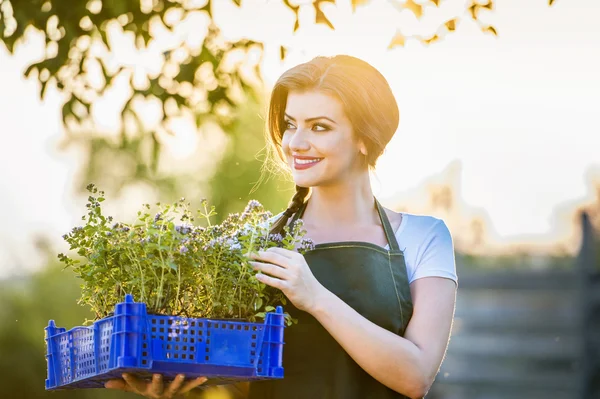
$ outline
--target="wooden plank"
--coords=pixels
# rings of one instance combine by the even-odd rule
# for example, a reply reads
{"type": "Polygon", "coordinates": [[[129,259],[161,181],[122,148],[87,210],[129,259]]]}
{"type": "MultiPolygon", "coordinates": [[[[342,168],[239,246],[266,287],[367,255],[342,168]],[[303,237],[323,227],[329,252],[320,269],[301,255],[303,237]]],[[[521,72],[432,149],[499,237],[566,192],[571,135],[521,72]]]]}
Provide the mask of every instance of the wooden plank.
{"type": "Polygon", "coordinates": [[[501,386],[495,385],[491,386],[483,385],[454,385],[436,381],[425,399],[550,399],[576,399],[576,392],[572,389],[562,389],[538,387],[521,387],[501,386]]]}
{"type": "Polygon", "coordinates": [[[576,311],[578,302],[575,293],[534,291],[471,290],[458,293],[453,335],[463,331],[496,333],[513,331],[534,332],[549,332],[560,335],[576,330],[580,323],[580,313],[576,311]]]}
{"type": "Polygon", "coordinates": [[[466,270],[461,273],[459,271],[459,291],[462,289],[495,289],[512,290],[517,289],[524,290],[574,290],[577,286],[577,276],[574,270],[510,270],[476,271],[466,270]]]}
{"type": "Polygon", "coordinates": [[[581,337],[575,334],[566,335],[544,334],[479,334],[465,333],[452,337],[448,349],[449,356],[456,356],[514,358],[522,358],[553,360],[576,360],[579,356],[582,343],[581,337]]]}
{"type": "Polygon", "coordinates": [[[519,360],[503,362],[494,359],[463,358],[448,356],[444,362],[436,380],[441,383],[448,384],[469,386],[473,385],[521,388],[538,388],[564,390],[573,390],[577,388],[577,371],[574,366],[567,368],[561,367],[533,368],[525,362],[517,361],[519,360]]]}

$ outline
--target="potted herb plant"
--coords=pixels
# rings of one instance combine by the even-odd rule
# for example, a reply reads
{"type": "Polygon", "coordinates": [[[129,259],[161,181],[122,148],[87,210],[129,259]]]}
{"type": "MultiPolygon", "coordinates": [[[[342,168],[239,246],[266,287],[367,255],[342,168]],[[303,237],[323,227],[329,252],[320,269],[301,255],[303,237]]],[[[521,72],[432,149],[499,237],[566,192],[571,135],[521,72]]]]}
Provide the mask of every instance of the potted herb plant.
{"type": "Polygon", "coordinates": [[[103,214],[101,204],[105,200],[104,193],[90,183],[86,215],[82,217],[86,224],[74,228],[63,237],[77,256],[58,255],[60,260],[81,279],[82,294],[79,302],[90,307],[95,314],[95,320],[85,320],[92,327],[78,327],[69,331],[56,327],[52,320],[46,330],[48,369],[47,389],[67,387],[93,387],[124,370],[170,372],[173,362],[179,363],[177,370],[182,371],[181,364],[190,365],[188,376],[212,375],[214,384],[222,378],[247,380],[257,378],[281,378],[283,374],[281,363],[284,324],[289,325],[295,321],[277,304],[287,304],[282,292],[257,281],[248,262],[250,253],[276,246],[292,250],[297,247],[303,252],[312,248],[312,240],[304,238],[301,220],[283,236],[269,234],[274,216],[257,201],[251,200],[242,212],[228,215],[220,224],[211,223],[216,209],[203,199],[195,215],[184,198],[167,206],[157,203],[155,212],[149,204],[144,204],[133,222],[121,222],[103,214]]]}

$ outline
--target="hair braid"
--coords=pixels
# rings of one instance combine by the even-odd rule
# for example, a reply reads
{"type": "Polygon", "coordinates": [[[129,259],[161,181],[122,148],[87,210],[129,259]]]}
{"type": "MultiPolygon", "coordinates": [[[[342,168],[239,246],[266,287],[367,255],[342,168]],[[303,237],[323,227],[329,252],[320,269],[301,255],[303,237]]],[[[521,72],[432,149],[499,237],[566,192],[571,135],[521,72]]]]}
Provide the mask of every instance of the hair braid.
{"type": "Polygon", "coordinates": [[[310,188],[306,187],[301,187],[296,184],[296,192],[291,201],[287,209],[283,213],[281,217],[275,222],[269,234],[278,234],[285,235],[284,227],[286,226],[288,222],[290,217],[298,211],[303,204],[306,198],[310,191],[310,188]]]}

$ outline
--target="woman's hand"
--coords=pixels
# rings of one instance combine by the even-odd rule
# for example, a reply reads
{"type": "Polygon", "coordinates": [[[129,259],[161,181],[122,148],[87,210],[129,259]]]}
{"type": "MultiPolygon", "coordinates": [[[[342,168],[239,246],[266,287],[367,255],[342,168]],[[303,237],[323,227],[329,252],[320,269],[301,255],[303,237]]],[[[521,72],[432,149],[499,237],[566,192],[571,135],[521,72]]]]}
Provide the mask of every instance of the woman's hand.
{"type": "Polygon", "coordinates": [[[263,251],[259,251],[258,254],[252,254],[248,256],[255,261],[249,262],[254,269],[260,271],[256,276],[258,280],[270,286],[280,289],[292,303],[296,307],[309,313],[313,312],[319,302],[319,299],[326,290],[326,289],[313,275],[303,255],[297,252],[277,247],[273,247],[263,251]]]}
{"type": "Polygon", "coordinates": [[[177,395],[181,395],[186,393],[198,386],[204,383],[207,379],[206,377],[199,377],[184,383],[185,377],[180,373],[171,383],[166,386],[163,383],[163,377],[159,374],[154,374],[151,382],[147,382],[139,379],[130,374],[125,373],[122,375],[123,379],[113,379],[105,383],[106,388],[119,390],[136,393],[151,399],[169,399],[173,398],[177,395]]]}

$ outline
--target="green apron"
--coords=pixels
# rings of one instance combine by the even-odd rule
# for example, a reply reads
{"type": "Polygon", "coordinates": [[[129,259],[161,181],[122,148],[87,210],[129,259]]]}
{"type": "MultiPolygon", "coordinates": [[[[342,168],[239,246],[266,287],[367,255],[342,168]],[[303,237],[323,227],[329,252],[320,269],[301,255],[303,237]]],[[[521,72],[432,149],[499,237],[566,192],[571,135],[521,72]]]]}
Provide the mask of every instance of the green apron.
{"type": "MultiPolygon", "coordinates": [[[[383,328],[402,336],[412,315],[413,308],[404,256],[398,245],[395,235],[385,212],[376,198],[375,205],[381,219],[390,250],[369,242],[351,241],[316,244],[314,250],[308,251],[304,256],[313,274],[321,284],[367,319],[383,328]]],[[[249,399],[386,399],[406,397],[386,387],[363,370],[312,315],[298,309],[288,302],[284,309],[299,322],[285,329],[283,356],[284,378],[280,380],[258,381],[250,383],[249,399]]],[[[292,219],[291,226],[301,217],[306,207],[306,201],[292,219]]]]}

